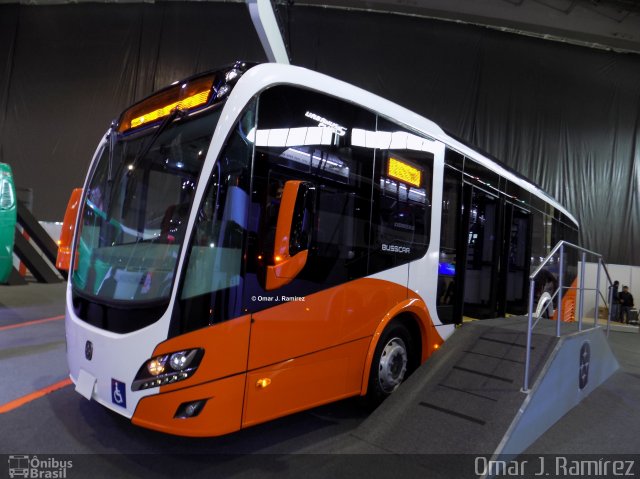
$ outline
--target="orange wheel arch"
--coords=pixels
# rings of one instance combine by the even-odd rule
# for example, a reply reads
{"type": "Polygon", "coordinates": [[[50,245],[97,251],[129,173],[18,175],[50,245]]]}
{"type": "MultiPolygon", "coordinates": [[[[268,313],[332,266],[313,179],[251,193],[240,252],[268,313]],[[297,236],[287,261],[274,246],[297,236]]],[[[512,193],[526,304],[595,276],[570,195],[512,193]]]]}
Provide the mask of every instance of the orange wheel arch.
{"type": "Polygon", "coordinates": [[[421,299],[414,297],[401,302],[389,311],[380,322],[372,338],[365,361],[362,380],[361,395],[366,395],[367,391],[371,366],[376,347],[383,332],[389,324],[402,318],[411,318],[419,330],[420,334],[421,351],[420,364],[422,364],[440,345],[443,341],[433,324],[431,317],[425,303],[421,299]]]}

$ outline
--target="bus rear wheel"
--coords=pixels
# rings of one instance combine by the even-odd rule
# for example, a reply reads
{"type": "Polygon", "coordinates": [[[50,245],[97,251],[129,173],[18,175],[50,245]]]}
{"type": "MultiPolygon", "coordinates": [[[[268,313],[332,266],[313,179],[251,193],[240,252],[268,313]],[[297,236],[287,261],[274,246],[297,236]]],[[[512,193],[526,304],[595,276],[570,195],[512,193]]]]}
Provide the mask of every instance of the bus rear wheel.
{"type": "Polygon", "coordinates": [[[413,351],[410,333],[402,323],[393,323],[384,330],[376,347],[370,370],[367,398],[369,404],[375,407],[395,391],[411,372],[412,366],[413,351]]]}

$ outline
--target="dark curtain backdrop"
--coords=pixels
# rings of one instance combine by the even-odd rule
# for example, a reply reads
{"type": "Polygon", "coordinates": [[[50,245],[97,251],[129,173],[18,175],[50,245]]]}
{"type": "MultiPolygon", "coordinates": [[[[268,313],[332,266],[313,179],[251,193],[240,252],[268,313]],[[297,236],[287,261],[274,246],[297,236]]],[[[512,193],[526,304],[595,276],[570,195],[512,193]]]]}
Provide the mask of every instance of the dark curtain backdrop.
{"type": "MultiPolygon", "coordinates": [[[[436,121],[447,130],[479,146],[534,181],[565,205],[580,220],[582,245],[604,254],[607,262],[640,265],[640,55],[611,53],[468,26],[409,17],[296,6],[280,11],[294,64],[312,68],[371,90],[436,121]]],[[[12,164],[19,186],[34,188],[34,213],[43,220],[61,219],[71,188],[81,183],[94,148],[110,122],[128,104],[177,79],[240,59],[263,62],[265,58],[244,4],[171,2],[150,4],[89,4],[54,6],[0,5],[0,160],[12,164]]]]}
{"type": "Polygon", "coordinates": [[[85,4],[49,6],[0,5],[0,162],[9,163],[13,168],[17,186],[34,189],[33,213],[41,220],[62,220],[71,188],[81,186],[91,158],[101,137],[125,107],[158,89],[184,77],[231,63],[238,59],[263,63],[266,59],[245,4],[167,2],[154,4],[85,4]]]}

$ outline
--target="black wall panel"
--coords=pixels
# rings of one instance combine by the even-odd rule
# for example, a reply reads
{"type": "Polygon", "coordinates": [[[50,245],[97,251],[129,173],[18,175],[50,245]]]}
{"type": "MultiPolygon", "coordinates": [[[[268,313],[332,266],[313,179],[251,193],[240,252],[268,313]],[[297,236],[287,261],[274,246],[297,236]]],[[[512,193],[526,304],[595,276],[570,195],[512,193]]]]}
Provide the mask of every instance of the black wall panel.
{"type": "Polygon", "coordinates": [[[81,186],[94,150],[111,122],[127,105],[176,80],[241,59],[260,62],[266,59],[244,4],[235,4],[170,2],[158,4],[89,4],[46,6],[0,5],[0,160],[12,166],[18,187],[34,188],[34,213],[41,220],[61,220],[72,188],[81,186]]]}

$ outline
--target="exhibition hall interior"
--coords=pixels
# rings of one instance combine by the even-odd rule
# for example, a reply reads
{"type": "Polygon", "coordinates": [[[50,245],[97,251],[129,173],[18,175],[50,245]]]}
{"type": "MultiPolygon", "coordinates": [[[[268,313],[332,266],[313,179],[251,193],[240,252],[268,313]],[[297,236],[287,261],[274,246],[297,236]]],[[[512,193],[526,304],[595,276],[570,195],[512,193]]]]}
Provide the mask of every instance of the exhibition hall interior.
{"type": "Polygon", "coordinates": [[[0,471],[8,477],[318,477],[609,477],[640,475],[640,324],[640,3],[634,0],[235,0],[177,1],[0,0],[0,471]]]}

